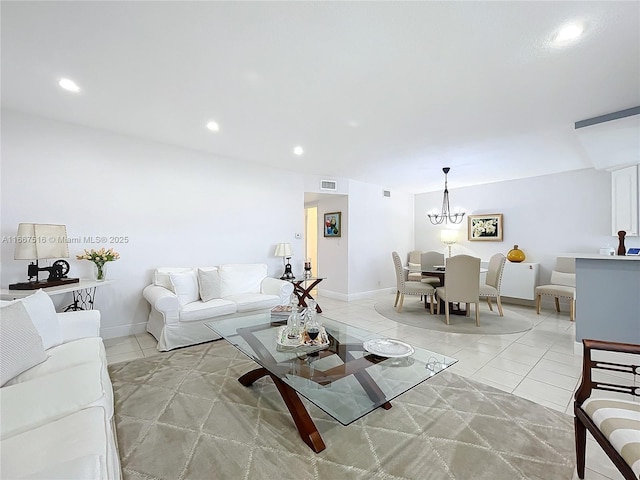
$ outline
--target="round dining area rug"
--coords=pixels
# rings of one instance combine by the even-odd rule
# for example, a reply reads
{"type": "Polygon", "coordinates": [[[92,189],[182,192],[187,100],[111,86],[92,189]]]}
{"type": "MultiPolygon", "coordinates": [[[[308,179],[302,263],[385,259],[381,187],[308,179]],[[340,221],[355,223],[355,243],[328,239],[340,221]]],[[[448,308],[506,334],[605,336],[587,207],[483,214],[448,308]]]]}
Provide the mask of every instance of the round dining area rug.
{"type": "Polygon", "coordinates": [[[471,316],[457,315],[450,315],[450,324],[447,325],[444,313],[431,315],[430,310],[424,307],[424,302],[417,297],[405,296],[403,307],[401,313],[397,312],[393,305],[395,294],[387,299],[378,301],[374,306],[375,310],[382,316],[401,324],[449,333],[460,333],[490,335],[496,335],[518,333],[530,330],[533,325],[531,320],[511,309],[503,303],[504,316],[500,318],[494,301],[493,312],[489,310],[486,301],[480,303],[480,326],[476,326],[474,305],[471,309],[471,316]]]}

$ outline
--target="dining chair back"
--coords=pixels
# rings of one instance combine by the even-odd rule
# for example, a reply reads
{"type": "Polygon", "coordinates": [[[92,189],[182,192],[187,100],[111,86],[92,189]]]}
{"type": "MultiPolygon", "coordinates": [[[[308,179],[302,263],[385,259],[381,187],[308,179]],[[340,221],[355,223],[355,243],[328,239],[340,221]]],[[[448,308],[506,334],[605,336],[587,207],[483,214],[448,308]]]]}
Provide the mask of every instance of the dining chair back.
{"type": "Polygon", "coordinates": [[[422,277],[421,268],[420,262],[422,251],[416,250],[408,252],[408,265],[409,269],[408,278],[410,280],[416,281],[420,281],[422,277]]]}
{"type": "MultiPolygon", "coordinates": [[[[397,312],[401,313],[405,295],[410,295],[429,296],[433,299],[435,291],[432,285],[427,284],[420,281],[414,281],[408,280],[408,272],[404,267],[398,253],[394,251],[392,254],[397,283],[397,287],[394,307],[397,307],[397,312]]],[[[431,313],[433,314],[433,301],[431,301],[430,306],[431,313]]]]}
{"type": "Polygon", "coordinates": [[[491,299],[495,297],[500,317],[504,316],[501,303],[500,292],[503,272],[506,260],[506,257],[501,253],[495,253],[490,259],[484,285],[480,285],[480,298],[486,298],[490,310],[493,311],[491,299]]]}
{"type": "MultiPolygon", "coordinates": [[[[446,323],[449,324],[449,303],[453,302],[466,303],[467,316],[470,316],[470,304],[475,304],[476,321],[476,325],[479,326],[479,291],[480,259],[469,255],[457,255],[447,259],[446,263],[445,280],[445,285],[436,289],[436,294],[437,298],[443,300],[445,307],[445,311],[446,323]]],[[[438,314],[440,307],[440,302],[438,302],[438,314]]]]}
{"type": "MultiPolygon", "coordinates": [[[[439,252],[432,251],[422,253],[420,259],[421,267],[421,271],[424,272],[430,270],[435,270],[436,265],[440,266],[444,265],[445,259],[444,254],[439,252]]],[[[428,283],[432,285],[438,286],[440,285],[440,281],[438,277],[431,277],[427,276],[422,278],[421,281],[424,283],[428,283]]]]}

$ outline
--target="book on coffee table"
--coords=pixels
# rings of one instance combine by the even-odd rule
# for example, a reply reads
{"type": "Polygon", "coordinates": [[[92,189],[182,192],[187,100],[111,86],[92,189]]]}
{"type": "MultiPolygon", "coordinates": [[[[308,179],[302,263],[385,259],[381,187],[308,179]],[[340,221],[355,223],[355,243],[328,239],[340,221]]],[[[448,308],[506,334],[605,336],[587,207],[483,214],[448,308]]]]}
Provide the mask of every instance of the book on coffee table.
{"type": "Polygon", "coordinates": [[[279,317],[283,317],[286,318],[290,316],[292,312],[292,306],[290,305],[278,305],[271,309],[271,316],[279,317]]]}

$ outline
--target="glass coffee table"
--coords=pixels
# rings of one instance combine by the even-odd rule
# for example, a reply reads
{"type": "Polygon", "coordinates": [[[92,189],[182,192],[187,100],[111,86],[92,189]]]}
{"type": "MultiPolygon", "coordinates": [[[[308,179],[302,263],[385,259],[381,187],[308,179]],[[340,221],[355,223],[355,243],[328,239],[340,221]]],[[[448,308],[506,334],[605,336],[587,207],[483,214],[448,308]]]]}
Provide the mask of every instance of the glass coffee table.
{"type": "Polygon", "coordinates": [[[385,339],[382,335],[318,316],[327,336],[322,336],[325,345],[282,346],[282,328],[287,322],[281,317],[271,317],[270,312],[239,316],[205,322],[206,326],[218,334],[259,365],[259,367],[241,376],[238,381],[247,388],[263,376],[270,376],[283,399],[304,442],[317,453],[325,449],[325,444],[301,399],[300,394],[342,424],[347,425],[380,407],[390,410],[391,400],[437,374],[458,360],[395,340],[385,339]]]}

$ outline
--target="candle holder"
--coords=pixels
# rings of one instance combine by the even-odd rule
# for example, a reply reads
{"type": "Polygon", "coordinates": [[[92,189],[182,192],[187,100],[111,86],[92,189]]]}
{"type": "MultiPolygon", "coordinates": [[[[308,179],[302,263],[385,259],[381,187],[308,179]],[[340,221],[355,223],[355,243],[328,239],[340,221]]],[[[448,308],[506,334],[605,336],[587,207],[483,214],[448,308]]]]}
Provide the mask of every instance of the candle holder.
{"type": "Polygon", "coordinates": [[[304,278],[311,278],[312,274],[311,271],[312,270],[311,263],[310,261],[305,261],[304,266],[304,278]]]}

